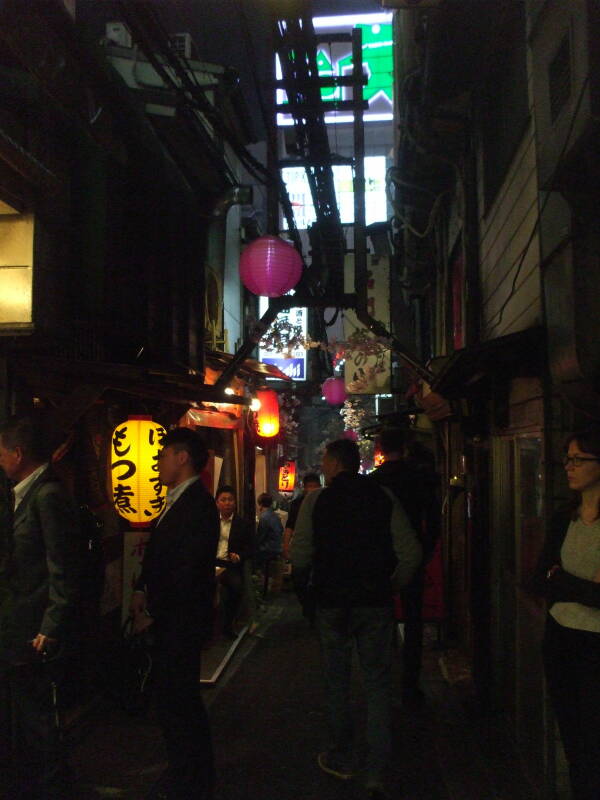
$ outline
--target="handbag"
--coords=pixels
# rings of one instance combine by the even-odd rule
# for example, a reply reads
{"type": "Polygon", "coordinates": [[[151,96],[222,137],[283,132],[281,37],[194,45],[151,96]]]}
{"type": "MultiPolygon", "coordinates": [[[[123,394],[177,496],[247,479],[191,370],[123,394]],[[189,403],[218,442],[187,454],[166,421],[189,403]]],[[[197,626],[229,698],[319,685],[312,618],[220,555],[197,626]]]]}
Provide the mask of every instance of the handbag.
{"type": "Polygon", "coordinates": [[[128,617],[122,626],[120,639],[111,655],[111,669],[107,689],[117,703],[126,713],[137,716],[147,713],[152,691],[152,670],[153,666],[152,645],[152,634],[147,631],[136,633],[133,627],[133,617],[128,617]]]}

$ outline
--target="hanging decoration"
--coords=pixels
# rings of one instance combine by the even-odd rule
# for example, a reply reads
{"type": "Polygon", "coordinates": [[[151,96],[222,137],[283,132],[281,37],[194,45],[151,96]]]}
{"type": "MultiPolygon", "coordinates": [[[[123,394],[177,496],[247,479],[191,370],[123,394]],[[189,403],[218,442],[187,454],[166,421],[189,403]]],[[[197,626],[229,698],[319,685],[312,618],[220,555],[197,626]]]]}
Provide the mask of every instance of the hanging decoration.
{"type": "Polygon", "coordinates": [[[279,410],[279,405],[277,393],[273,390],[267,389],[259,389],[257,392],[257,397],[260,401],[261,406],[258,412],[256,412],[256,426],[258,435],[267,438],[275,437],[279,432],[280,427],[279,410]]]}
{"type": "Polygon", "coordinates": [[[293,245],[276,236],[262,236],[250,243],[244,250],[240,259],[240,277],[244,285],[249,291],[258,296],[275,297],[283,296],[296,286],[301,277],[303,264],[302,258],[293,245]]]}
{"type": "Polygon", "coordinates": [[[293,492],[295,487],[296,473],[296,465],[295,461],[286,461],[279,469],[278,492],[293,492]]]}
{"type": "Polygon", "coordinates": [[[346,398],[346,392],[344,380],[342,378],[330,377],[322,384],[322,394],[328,404],[334,406],[343,404],[346,398]]]}
{"type": "Polygon", "coordinates": [[[358,329],[344,340],[337,340],[333,338],[329,341],[325,342],[314,340],[303,336],[301,327],[292,324],[287,320],[280,320],[276,319],[269,328],[260,341],[260,347],[265,350],[289,353],[299,348],[312,349],[319,349],[332,355],[334,367],[349,358],[362,358],[375,357],[380,371],[382,367],[379,363],[390,349],[389,340],[383,337],[375,337],[366,329],[358,329]]]}
{"type": "Polygon", "coordinates": [[[118,425],[114,430],[111,441],[111,468],[113,501],[118,514],[129,522],[131,528],[146,528],[161,513],[165,500],[166,489],[159,480],[158,471],[158,457],[166,432],[164,427],[153,421],[151,416],[130,416],[128,420],[118,425]]]}

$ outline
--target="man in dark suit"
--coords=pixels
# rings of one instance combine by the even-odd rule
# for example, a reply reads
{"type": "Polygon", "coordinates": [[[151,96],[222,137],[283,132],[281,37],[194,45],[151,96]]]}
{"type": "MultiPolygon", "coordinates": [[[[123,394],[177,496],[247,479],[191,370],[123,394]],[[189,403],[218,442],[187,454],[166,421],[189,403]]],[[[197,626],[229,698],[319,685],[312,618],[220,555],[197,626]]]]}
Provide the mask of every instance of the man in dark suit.
{"type": "Polygon", "coordinates": [[[253,532],[247,522],[235,512],[236,506],[236,498],[234,490],[231,486],[226,485],[219,488],[216,495],[216,502],[220,517],[220,534],[216,564],[224,568],[219,577],[219,582],[225,589],[223,602],[224,610],[223,632],[226,636],[235,637],[233,626],[243,596],[244,582],[244,562],[253,556],[253,532]]]}
{"type": "Polygon", "coordinates": [[[6,592],[0,622],[0,669],[5,672],[12,712],[15,784],[10,791],[10,798],[69,798],[72,794],[56,717],[67,655],[72,653],[77,629],[77,608],[80,574],[79,551],[79,526],[76,510],[49,467],[40,421],[32,417],[12,419],[0,427],[0,465],[11,482],[15,510],[10,510],[6,533],[7,543],[4,575],[6,592]]]}
{"type": "Polygon", "coordinates": [[[132,600],[132,611],[137,631],[152,626],[156,647],[154,671],[158,717],[167,746],[168,768],[149,796],[154,799],[183,800],[207,800],[213,796],[214,772],[211,738],[207,714],[201,697],[199,681],[201,646],[211,631],[215,585],[215,561],[219,532],[219,518],[214,499],[203,486],[200,475],[208,459],[208,450],[199,434],[187,428],[177,428],[166,434],[159,457],[159,478],[168,488],[165,506],[153,529],[144,557],[141,575],[132,600]]]}

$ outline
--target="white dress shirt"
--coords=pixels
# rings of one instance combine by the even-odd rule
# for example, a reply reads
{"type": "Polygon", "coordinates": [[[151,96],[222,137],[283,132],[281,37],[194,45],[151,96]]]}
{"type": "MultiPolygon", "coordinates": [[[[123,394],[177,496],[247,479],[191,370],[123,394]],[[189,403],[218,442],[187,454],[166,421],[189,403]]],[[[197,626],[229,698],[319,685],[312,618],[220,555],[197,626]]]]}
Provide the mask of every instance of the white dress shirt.
{"type": "Polygon", "coordinates": [[[27,492],[36,479],[48,468],[49,464],[46,462],[34,470],[31,474],[14,486],[13,490],[14,494],[14,510],[16,510],[27,492]]]}
{"type": "Polygon", "coordinates": [[[222,560],[226,560],[229,552],[229,539],[231,526],[233,515],[228,519],[220,518],[220,536],[218,545],[216,558],[222,560]]]}

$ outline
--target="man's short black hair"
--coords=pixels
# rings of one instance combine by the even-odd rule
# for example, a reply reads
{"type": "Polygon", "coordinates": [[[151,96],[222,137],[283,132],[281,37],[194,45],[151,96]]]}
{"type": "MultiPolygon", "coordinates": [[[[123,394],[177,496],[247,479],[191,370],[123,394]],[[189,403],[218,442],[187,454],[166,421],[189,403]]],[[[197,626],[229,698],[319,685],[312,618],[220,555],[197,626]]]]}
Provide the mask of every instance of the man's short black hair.
{"type": "Polygon", "coordinates": [[[403,453],[407,445],[411,442],[413,437],[408,429],[396,428],[383,428],[377,437],[380,450],[383,454],[396,453],[403,453]]]}
{"type": "Polygon", "coordinates": [[[265,507],[267,508],[272,506],[273,502],[273,498],[270,494],[266,493],[262,493],[257,497],[257,502],[261,507],[265,507]]]}
{"type": "Polygon", "coordinates": [[[309,483],[313,483],[321,485],[321,482],[319,474],[312,472],[314,473],[306,473],[303,478],[302,482],[304,487],[309,483]]]}
{"type": "Polygon", "coordinates": [[[230,493],[235,499],[236,495],[233,487],[230,485],[223,485],[217,489],[215,499],[218,499],[222,494],[226,493],[230,493]]]}
{"type": "Polygon", "coordinates": [[[39,415],[33,414],[25,416],[13,416],[0,426],[0,438],[4,448],[13,449],[20,447],[27,460],[37,463],[42,463],[48,460],[51,453],[47,433],[43,420],[39,415]]]}
{"type": "Polygon", "coordinates": [[[356,473],[360,470],[360,452],[357,443],[347,439],[339,439],[328,443],[326,449],[327,454],[339,461],[344,470],[356,473]]]}
{"type": "Polygon", "coordinates": [[[176,451],[185,450],[188,454],[196,472],[201,472],[206,465],[209,455],[207,447],[201,435],[197,432],[189,428],[180,427],[172,429],[167,433],[162,442],[162,448],[169,446],[173,447],[176,451]]]}

